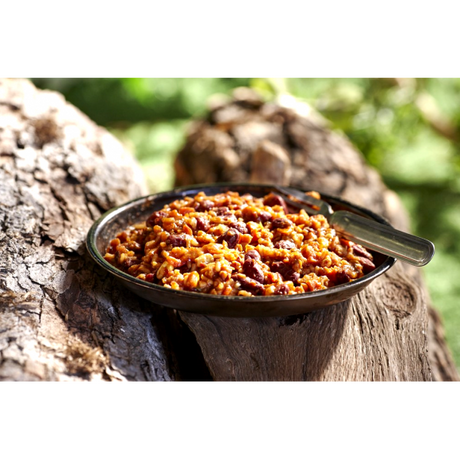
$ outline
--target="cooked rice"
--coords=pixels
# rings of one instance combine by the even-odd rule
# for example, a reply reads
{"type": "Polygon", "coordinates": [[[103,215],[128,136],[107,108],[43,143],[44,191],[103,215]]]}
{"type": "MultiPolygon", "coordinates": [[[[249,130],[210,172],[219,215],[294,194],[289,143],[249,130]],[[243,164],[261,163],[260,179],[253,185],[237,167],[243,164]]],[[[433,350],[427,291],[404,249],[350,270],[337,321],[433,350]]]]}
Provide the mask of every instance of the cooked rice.
{"type": "Polygon", "coordinates": [[[150,216],[146,222],[135,225],[118,234],[110,243],[104,258],[117,268],[137,278],[173,289],[220,295],[240,296],[297,294],[324,289],[358,279],[374,268],[371,255],[363,247],[339,237],[323,215],[310,215],[303,209],[289,209],[281,197],[272,193],[261,198],[229,192],[208,196],[201,192],[194,197],[187,197],[175,201],[150,216]]]}

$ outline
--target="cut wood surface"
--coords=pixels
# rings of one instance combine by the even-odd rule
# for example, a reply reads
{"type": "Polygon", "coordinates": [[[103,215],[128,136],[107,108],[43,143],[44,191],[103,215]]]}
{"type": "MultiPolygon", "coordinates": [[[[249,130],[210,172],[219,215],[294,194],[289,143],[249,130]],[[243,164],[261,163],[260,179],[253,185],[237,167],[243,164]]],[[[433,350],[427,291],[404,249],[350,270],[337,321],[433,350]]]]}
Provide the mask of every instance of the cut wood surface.
{"type": "MultiPolygon", "coordinates": [[[[438,314],[432,310],[420,270],[399,262],[388,272],[351,300],[317,312],[291,317],[256,319],[210,317],[183,313],[153,305],[120,287],[115,279],[96,266],[85,250],[85,236],[93,221],[109,208],[147,193],[144,178],[132,156],[104,129],[99,127],[57,93],[38,90],[29,81],[18,79],[0,79],[0,380],[106,380],[110,381],[237,380],[455,380],[459,378],[446,344],[438,314]]],[[[337,195],[384,215],[399,229],[408,230],[408,219],[396,195],[386,188],[375,171],[369,168],[347,140],[331,131],[315,118],[275,104],[265,104],[246,88],[238,90],[233,101],[214,108],[207,120],[196,121],[176,163],[178,184],[243,180],[288,183],[337,195]]]]}

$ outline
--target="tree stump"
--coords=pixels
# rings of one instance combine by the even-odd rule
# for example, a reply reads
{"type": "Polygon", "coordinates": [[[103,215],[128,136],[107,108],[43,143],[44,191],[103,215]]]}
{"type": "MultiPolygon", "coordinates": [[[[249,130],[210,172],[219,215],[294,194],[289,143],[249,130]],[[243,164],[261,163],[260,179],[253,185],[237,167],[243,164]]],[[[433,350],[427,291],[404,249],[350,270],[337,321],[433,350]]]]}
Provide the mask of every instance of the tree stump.
{"type": "MultiPolygon", "coordinates": [[[[458,380],[458,374],[445,343],[439,315],[432,309],[420,270],[398,260],[393,268],[352,299],[323,310],[293,317],[243,319],[211,317],[181,312],[180,316],[195,334],[213,378],[217,380],[298,380],[409,381],[458,380]]],[[[249,90],[244,88],[235,91],[232,101],[214,106],[205,120],[198,120],[191,127],[186,144],[176,157],[176,185],[216,182],[243,181],[286,184],[334,195],[367,208],[385,217],[397,228],[408,232],[408,218],[396,194],[386,188],[377,172],[369,167],[345,137],[331,131],[323,120],[313,113],[307,114],[306,106],[288,98],[289,105],[265,103],[249,90]]]]}

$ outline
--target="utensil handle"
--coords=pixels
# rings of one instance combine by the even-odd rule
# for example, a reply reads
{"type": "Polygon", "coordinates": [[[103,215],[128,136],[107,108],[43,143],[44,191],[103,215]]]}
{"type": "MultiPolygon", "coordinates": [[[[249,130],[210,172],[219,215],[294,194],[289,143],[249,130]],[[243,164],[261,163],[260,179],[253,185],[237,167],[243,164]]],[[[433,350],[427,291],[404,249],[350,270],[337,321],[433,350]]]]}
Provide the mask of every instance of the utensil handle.
{"type": "Polygon", "coordinates": [[[434,255],[435,249],[434,245],[431,241],[399,231],[390,226],[384,225],[350,212],[346,211],[338,211],[333,213],[329,220],[333,227],[347,239],[383,254],[400,259],[406,262],[419,267],[426,265],[434,255]]]}

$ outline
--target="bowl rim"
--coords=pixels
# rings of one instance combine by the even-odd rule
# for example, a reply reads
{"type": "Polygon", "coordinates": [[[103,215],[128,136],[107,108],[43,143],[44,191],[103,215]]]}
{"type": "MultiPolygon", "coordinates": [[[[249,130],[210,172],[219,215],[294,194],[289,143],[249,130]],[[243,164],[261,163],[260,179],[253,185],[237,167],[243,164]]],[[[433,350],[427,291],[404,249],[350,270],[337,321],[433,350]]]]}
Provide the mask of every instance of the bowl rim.
{"type": "MultiPolygon", "coordinates": [[[[201,298],[206,301],[213,300],[217,301],[221,300],[239,302],[269,303],[276,301],[282,301],[304,298],[312,299],[327,296],[351,286],[356,287],[367,284],[387,271],[393,266],[397,259],[389,256],[375,269],[362,277],[356,280],[329,288],[297,294],[261,296],[233,296],[202,293],[191,291],[178,290],[151,283],[137,278],[120,270],[107,262],[97,248],[96,239],[106,223],[117,215],[129,208],[144,205],[153,199],[164,198],[186,192],[183,196],[187,196],[195,190],[197,194],[201,189],[223,187],[227,188],[236,187],[260,187],[271,188],[272,184],[266,184],[243,182],[219,182],[217,183],[206,183],[177,187],[168,191],[153,193],[136,198],[114,207],[102,214],[92,225],[87,233],[86,246],[89,253],[95,262],[100,266],[122,280],[154,292],[158,291],[178,297],[191,297],[197,300],[201,298]]],[[[390,223],[383,217],[367,209],[349,202],[338,197],[319,192],[322,198],[335,201],[339,204],[350,207],[379,222],[392,227],[390,223]]],[[[293,186],[288,187],[305,192],[312,189],[303,189],[293,186]]],[[[178,199],[176,196],[173,200],[178,199]]]]}

